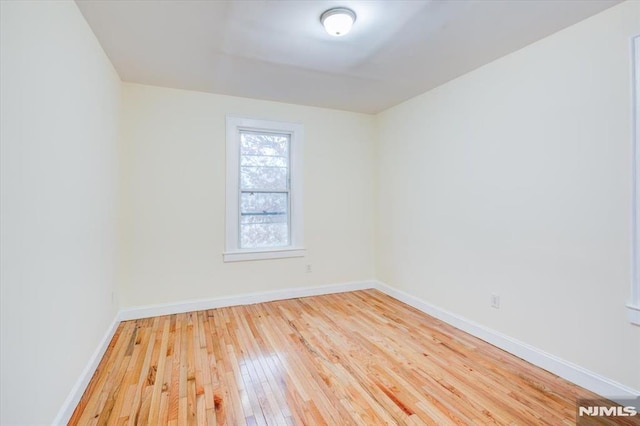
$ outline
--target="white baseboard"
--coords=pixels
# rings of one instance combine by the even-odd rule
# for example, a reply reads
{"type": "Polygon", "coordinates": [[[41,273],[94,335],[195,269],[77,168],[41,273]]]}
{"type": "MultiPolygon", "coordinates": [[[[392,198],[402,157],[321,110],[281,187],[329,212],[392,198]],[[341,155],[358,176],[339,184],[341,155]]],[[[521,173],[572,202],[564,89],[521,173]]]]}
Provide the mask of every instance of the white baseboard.
{"type": "Polygon", "coordinates": [[[105,353],[115,333],[120,322],[117,313],[116,316],[110,325],[102,339],[83,370],[79,378],[72,388],[70,392],[52,423],[55,426],[67,424],[71,417],[82,396],[105,353]]]}
{"type": "Polygon", "coordinates": [[[234,306],[252,304],[272,301],[353,291],[365,289],[374,288],[375,281],[358,281],[338,284],[284,289],[274,291],[260,292],[209,299],[192,300],[180,302],[127,308],[120,311],[119,317],[120,321],[152,317],[157,316],[234,306]]]}
{"type": "Polygon", "coordinates": [[[567,361],[520,341],[426,302],[401,290],[395,288],[381,282],[375,282],[375,288],[394,298],[403,302],[421,311],[489,343],[571,382],[595,393],[615,401],[628,403],[628,399],[640,398],[640,391],[628,387],[567,361]]]}

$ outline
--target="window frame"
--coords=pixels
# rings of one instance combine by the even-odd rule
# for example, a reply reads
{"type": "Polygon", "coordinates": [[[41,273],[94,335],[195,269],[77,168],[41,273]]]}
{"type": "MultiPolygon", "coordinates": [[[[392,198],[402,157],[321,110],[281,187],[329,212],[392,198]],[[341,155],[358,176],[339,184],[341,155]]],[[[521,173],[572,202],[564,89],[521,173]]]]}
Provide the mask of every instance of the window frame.
{"type": "Polygon", "coordinates": [[[640,34],[631,38],[632,90],[632,122],[633,124],[632,135],[633,162],[632,166],[633,180],[632,184],[633,188],[632,215],[632,276],[630,300],[627,304],[628,316],[630,322],[640,326],[640,34]]]}
{"type": "Polygon", "coordinates": [[[225,251],[223,255],[224,262],[301,257],[305,256],[303,220],[303,164],[304,130],[303,124],[251,118],[233,115],[226,115],[226,218],[225,251]],[[241,196],[240,179],[240,131],[276,133],[289,135],[289,210],[288,214],[289,238],[289,246],[261,248],[240,248],[240,200],[241,196]]]}

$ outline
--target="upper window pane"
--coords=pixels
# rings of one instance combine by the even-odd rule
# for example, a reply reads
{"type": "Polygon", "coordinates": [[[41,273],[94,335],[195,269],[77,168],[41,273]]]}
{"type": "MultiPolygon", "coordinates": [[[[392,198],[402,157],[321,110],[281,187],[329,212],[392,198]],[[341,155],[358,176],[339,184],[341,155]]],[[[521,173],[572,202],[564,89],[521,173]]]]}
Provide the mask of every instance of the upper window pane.
{"type": "Polygon", "coordinates": [[[253,167],[241,166],[241,190],[258,190],[281,191],[286,191],[288,188],[288,173],[287,168],[277,167],[253,167]]]}
{"type": "Polygon", "coordinates": [[[253,190],[284,191],[288,190],[289,180],[289,148],[290,140],[289,135],[266,133],[240,132],[240,190],[253,190]]]}
{"type": "Polygon", "coordinates": [[[267,133],[261,133],[245,131],[241,131],[240,135],[241,149],[241,155],[254,155],[289,158],[289,135],[285,134],[267,133]]]}

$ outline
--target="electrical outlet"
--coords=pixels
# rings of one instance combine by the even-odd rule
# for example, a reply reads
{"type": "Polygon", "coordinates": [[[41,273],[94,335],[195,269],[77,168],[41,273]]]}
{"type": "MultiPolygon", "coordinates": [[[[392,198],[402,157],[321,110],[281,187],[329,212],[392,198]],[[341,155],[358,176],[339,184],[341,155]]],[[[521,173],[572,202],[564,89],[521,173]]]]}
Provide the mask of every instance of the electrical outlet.
{"type": "Polygon", "coordinates": [[[311,273],[312,271],[312,266],[311,264],[307,264],[306,267],[306,273],[311,273]]]}
{"type": "Polygon", "coordinates": [[[498,309],[500,308],[500,296],[495,294],[491,294],[491,307],[498,309]]]}

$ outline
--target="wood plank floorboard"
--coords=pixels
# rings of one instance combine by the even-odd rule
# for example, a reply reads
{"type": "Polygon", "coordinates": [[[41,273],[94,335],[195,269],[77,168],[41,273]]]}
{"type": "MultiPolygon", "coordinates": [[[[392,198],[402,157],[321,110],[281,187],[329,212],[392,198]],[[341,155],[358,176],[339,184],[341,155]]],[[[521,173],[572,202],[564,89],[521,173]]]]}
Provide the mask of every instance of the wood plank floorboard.
{"type": "Polygon", "coordinates": [[[216,309],[128,321],[121,323],[70,421],[70,425],[381,425],[576,425],[576,403],[578,399],[598,399],[596,395],[425,314],[376,290],[359,291],[216,309]]]}

